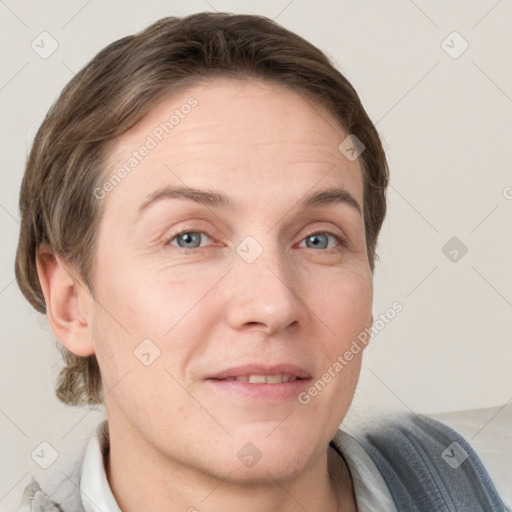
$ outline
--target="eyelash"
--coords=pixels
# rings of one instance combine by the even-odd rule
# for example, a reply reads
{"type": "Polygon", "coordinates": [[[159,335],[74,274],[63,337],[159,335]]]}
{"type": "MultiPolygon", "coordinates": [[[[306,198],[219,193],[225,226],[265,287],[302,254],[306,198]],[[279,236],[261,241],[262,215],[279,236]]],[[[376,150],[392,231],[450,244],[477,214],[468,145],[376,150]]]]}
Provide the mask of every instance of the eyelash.
{"type": "MultiPolygon", "coordinates": [[[[328,249],[321,249],[321,252],[328,252],[337,251],[347,247],[349,242],[343,237],[337,234],[330,231],[312,231],[305,236],[301,241],[302,242],[308,238],[314,235],[329,235],[335,238],[339,245],[336,247],[332,247],[328,249]]],[[[196,231],[189,229],[185,229],[175,234],[170,238],[166,241],[165,245],[172,245],[177,248],[183,250],[186,254],[193,253],[200,250],[206,247],[199,247],[188,249],[180,247],[170,243],[175,239],[184,234],[190,233],[203,234],[212,239],[206,232],[202,231],[196,231]]]]}

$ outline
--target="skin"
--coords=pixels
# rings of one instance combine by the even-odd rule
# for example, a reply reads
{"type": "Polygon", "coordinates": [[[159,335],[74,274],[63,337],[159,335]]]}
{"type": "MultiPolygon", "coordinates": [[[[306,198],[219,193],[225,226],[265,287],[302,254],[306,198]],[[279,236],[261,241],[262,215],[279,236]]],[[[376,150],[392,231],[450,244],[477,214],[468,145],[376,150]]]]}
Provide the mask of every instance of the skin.
{"type": "Polygon", "coordinates": [[[372,325],[373,283],[365,245],[364,219],[354,208],[342,202],[307,210],[295,208],[305,194],[333,186],[345,188],[363,207],[362,175],[359,160],[349,161],[337,148],[347,135],[330,113],[283,86],[237,79],[220,78],[171,94],[111,147],[106,179],[138,149],[155,128],[193,95],[199,103],[103,200],[104,214],[98,236],[94,284],[97,300],[84,288],[68,263],[42,251],[37,262],[51,327],[64,345],[78,355],[96,354],[102,374],[111,448],[106,470],[110,486],[123,512],[146,509],[158,512],[171,510],[235,511],[357,510],[348,471],[328,445],[346,414],[357,386],[363,349],[306,406],[294,398],[273,404],[215,390],[204,379],[208,375],[240,364],[290,362],[307,369],[315,383],[350,346],[359,333],[372,325]],[[168,199],[153,203],[138,218],[138,208],[152,192],[165,185],[195,187],[222,192],[241,204],[239,212],[216,206],[205,206],[186,199],[168,199]],[[236,253],[237,246],[249,235],[262,247],[262,253],[250,264],[236,253]],[[133,352],[148,337],[161,353],[149,366],[143,365],[133,352]],[[236,453],[249,441],[263,454],[252,468],[242,464],[236,453]],[[203,233],[193,252],[182,247],[177,232],[203,233]],[[318,233],[320,247],[307,244],[307,236],[318,233]],[[345,246],[326,231],[347,240],[345,246]]]}

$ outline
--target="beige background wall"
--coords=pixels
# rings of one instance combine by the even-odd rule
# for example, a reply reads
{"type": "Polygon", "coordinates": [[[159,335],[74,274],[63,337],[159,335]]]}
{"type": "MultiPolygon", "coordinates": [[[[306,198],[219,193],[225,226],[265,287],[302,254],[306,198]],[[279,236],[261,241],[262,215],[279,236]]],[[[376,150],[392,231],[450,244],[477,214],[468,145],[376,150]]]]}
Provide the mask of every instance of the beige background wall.
{"type": "Polygon", "coordinates": [[[512,1],[392,1],[198,1],[156,0],[140,1],[56,0],[43,2],[6,0],[0,2],[0,44],[3,52],[0,74],[1,137],[0,238],[0,332],[2,353],[0,359],[0,508],[8,506],[16,491],[28,482],[28,470],[37,471],[29,453],[44,439],[61,448],[74,436],[87,435],[104,413],[65,407],[54,398],[53,386],[60,364],[54,337],[43,317],[35,313],[21,295],[14,280],[13,264],[19,227],[16,203],[28,146],[44,114],[68,80],[107,43],[141,29],[161,17],[214,9],[267,15],[328,52],[355,87],[384,141],[391,169],[388,216],[381,235],[380,256],[375,275],[374,319],[399,300],[404,310],[381,329],[366,352],[361,379],[349,416],[359,419],[378,409],[407,409],[427,413],[496,406],[511,401],[512,324],[512,162],[510,137],[512,133],[512,1]],[[45,59],[30,47],[46,36],[44,47],[49,52],[52,42],[42,31],[47,31],[59,47],[45,59]]]}

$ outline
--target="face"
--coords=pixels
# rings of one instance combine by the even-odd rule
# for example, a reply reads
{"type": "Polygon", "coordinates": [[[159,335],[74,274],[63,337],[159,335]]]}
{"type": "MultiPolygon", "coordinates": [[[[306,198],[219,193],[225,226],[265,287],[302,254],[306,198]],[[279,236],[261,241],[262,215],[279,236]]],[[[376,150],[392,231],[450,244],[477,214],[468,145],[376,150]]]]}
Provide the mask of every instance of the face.
{"type": "Polygon", "coordinates": [[[372,280],[365,243],[362,176],[359,160],[349,161],[337,148],[347,135],[330,114],[288,89],[276,85],[221,78],[174,93],[117,141],[110,154],[106,181],[124,165],[127,171],[97,194],[104,210],[95,261],[97,302],[91,302],[91,334],[102,375],[110,433],[154,453],[157,458],[223,478],[243,480],[293,476],[321,457],[349,408],[360,371],[362,350],[339,371],[332,368],[361,332],[372,324],[372,280]],[[331,188],[345,193],[306,205],[306,198],[331,188]],[[314,393],[307,392],[319,379],[323,382],[314,393]],[[184,189],[186,197],[171,189],[184,189]],[[330,380],[323,376],[331,367],[330,380]]]}

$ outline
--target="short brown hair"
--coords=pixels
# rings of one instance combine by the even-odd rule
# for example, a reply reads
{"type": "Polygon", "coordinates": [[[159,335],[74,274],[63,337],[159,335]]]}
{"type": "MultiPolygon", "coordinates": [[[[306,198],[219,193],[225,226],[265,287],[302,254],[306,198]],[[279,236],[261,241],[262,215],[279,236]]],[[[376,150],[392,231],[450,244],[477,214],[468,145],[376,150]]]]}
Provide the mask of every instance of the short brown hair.
{"type": "MultiPolygon", "coordinates": [[[[364,186],[363,203],[366,243],[371,271],[374,272],[377,240],[386,212],[386,191],[389,175],[386,158],[377,130],[367,115],[355,90],[323,52],[302,38],[263,16],[222,13],[198,13],[183,17],[167,17],[159,20],[137,34],[121,38],[104,48],[68,83],[48,112],[36,135],[27,161],[20,194],[21,226],[15,264],[16,279],[23,294],[37,311],[46,314],[46,306],[37,271],[36,258],[38,247],[45,246],[72,266],[94,297],[94,257],[102,209],[93,192],[104,178],[108,149],[113,141],[133,126],[158,102],[179,86],[185,86],[218,76],[236,75],[288,86],[324,107],[337,118],[348,134],[354,135],[366,146],[360,157],[364,186]]],[[[79,357],[62,346],[65,367],[60,371],[55,393],[62,402],[73,405],[102,403],[100,370],[95,355],[79,357]]]]}

